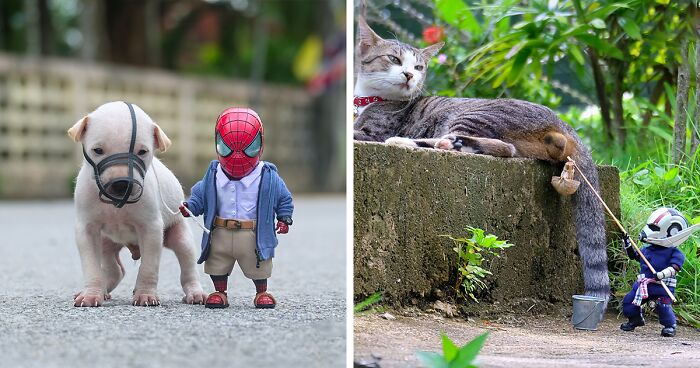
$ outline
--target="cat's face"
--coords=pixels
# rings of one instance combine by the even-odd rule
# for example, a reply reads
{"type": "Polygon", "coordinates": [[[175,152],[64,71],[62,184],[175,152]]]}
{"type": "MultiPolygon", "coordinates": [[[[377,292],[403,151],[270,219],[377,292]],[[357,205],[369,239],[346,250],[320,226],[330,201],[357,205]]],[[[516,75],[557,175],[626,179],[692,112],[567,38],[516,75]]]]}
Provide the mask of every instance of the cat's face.
{"type": "Polygon", "coordinates": [[[428,62],[439,50],[445,44],[441,42],[422,49],[391,39],[386,40],[378,36],[368,25],[362,16],[358,19],[359,43],[359,65],[357,87],[364,95],[376,95],[389,100],[409,100],[422,94],[426,75],[428,62]]]}

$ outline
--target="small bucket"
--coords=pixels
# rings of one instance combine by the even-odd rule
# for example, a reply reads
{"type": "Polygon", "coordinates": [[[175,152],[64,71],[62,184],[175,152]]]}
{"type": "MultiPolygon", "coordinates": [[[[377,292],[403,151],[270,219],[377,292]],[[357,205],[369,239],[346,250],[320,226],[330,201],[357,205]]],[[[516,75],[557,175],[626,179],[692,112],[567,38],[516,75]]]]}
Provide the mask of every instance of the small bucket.
{"type": "Polygon", "coordinates": [[[601,320],[602,316],[604,302],[603,298],[585,295],[572,295],[573,307],[572,324],[575,329],[584,330],[596,330],[601,320]]]}

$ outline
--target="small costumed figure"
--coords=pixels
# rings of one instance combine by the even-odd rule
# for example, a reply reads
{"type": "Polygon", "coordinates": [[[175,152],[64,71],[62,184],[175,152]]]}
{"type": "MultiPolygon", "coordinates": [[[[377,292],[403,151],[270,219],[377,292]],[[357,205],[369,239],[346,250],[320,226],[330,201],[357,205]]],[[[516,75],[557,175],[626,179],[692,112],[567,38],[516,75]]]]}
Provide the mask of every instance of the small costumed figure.
{"type": "Polygon", "coordinates": [[[188,208],[194,216],[204,215],[205,226],[211,230],[211,234],[204,233],[201,245],[202,251],[198,263],[204,262],[204,272],[210,275],[216,291],[209,295],[204,306],[208,308],[225,308],[229,306],[227,295],[228,277],[237,261],[245,276],[254,282],[256,289],[254,304],[256,308],[275,308],[276,300],[267,290],[267,280],[271,275],[275,247],[279,244],[275,234],[286,234],[292,224],[293,204],[291,194],[273,164],[259,160],[263,152],[263,128],[261,120],[255,111],[245,108],[230,108],[219,114],[215,129],[215,143],[218,159],[211,162],[203,178],[193,186],[190,198],[179,208],[184,217],[189,217],[188,208]]]}
{"type": "MultiPolygon", "coordinates": [[[[695,231],[700,229],[700,224],[691,227],[687,219],[678,211],[672,208],[659,208],[651,214],[639,237],[640,241],[647,244],[641,251],[657,273],[653,273],[645,263],[641,262],[640,273],[630,292],[623,299],[623,314],[630,320],[619,327],[624,331],[633,331],[636,327],[644,326],[645,322],[642,314],[641,305],[648,300],[656,300],[656,310],[659,317],[659,321],[663,326],[660,336],[669,337],[675,336],[676,330],[676,318],[672,308],[672,300],[660,284],[663,282],[673,294],[676,286],[676,275],[684,265],[685,257],[678,247],[695,231]]],[[[628,234],[622,234],[627,254],[632,259],[640,261],[640,256],[633,248],[628,234]]]]}

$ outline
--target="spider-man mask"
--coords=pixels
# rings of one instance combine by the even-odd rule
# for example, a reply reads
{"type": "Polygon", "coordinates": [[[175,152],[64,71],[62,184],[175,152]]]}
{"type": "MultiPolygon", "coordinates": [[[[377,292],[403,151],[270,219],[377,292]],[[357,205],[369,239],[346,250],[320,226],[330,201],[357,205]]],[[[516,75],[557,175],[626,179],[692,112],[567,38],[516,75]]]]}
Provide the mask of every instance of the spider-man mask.
{"type": "Polygon", "coordinates": [[[258,163],[263,151],[263,127],[259,117],[255,111],[247,108],[229,108],[220,114],[216,124],[215,133],[216,146],[218,157],[223,170],[230,178],[237,180],[242,178],[252,172],[258,163]]]}

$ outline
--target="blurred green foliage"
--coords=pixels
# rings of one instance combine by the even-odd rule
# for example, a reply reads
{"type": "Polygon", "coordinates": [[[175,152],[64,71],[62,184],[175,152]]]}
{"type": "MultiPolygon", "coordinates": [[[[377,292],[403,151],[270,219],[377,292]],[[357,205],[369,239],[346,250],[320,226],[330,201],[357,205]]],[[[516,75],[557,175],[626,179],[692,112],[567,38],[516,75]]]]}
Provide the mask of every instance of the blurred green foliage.
{"type": "MultiPolygon", "coordinates": [[[[691,22],[696,7],[690,2],[650,1],[641,0],[609,1],[504,0],[493,1],[435,0],[433,12],[436,24],[444,29],[446,45],[439,56],[432,61],[428,89],[432,93],[450,96],[479,97],[508,97],[528,100],[561,110],[570,124],[585,133],[597,159],[608,162],[612,160],[636,163],[644,161],[647,152],[655,152],[668,149],[667,144],[672,134],[672,122],[680,39],[693,30],[691,22]],[[597,106],[598,113],[582,122],[574,116],[589,105],[597,106]]],[[[689,120],[689,133],[698,128],[689,120]]]]}
{"type": "Polygon", "coordinates": [[[2,0],[0,4],[0,51],[29,54],[36,48],[39,56],[55,56],[84,59],[83,47],[88,39],[97,39],[94,60],[138,66],[159,67],[187,73],[301,84],[305,82],[296,79],[292,71],[294,60],[300,45],[309,37],[314,35],[325,40],[344,30],[344,0],[289,1],[285,0],[208,0],[182,1],[160,0],[36,0],[31,2],[19,0],[2,0]],[[86,16],[95,18],[92,23],[84,19],[89,8],[94,10],[86,16]]]}

